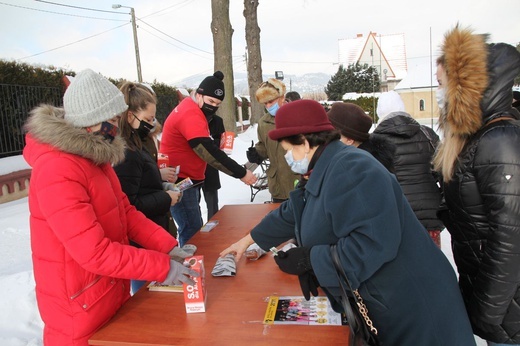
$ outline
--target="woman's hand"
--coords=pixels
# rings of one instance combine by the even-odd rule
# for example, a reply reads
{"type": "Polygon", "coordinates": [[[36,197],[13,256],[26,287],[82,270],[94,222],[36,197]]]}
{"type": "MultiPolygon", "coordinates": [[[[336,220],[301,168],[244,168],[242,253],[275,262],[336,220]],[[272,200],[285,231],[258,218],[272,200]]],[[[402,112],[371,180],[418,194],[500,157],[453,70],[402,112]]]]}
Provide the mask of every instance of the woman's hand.
{"type": "Polygon", "coordinates": [[[179,202],[182,195],[182,192],[170,190],[169,190],[165,192],[167,192],[171,199],[171,206],[172,206],[179,202]]]}
{"type": "Polygon", "coordinates": [[[177,180],[177,176],[175,173],[175,168],[171,167],[164,167],[166,168],[161,168],[160,171],[162,180],[165,181],[173,183],[177,180]]]}
{"type": "Polygon", "coordinates": [[[235,257],[235,262],[238,262],[249,246],[254,243],[254,241],[251,236],[252,235],[248,234],[237,242],[233,244],[220,253],[220,257],[224,257],[226,255],[232,253],[235,257]]]}

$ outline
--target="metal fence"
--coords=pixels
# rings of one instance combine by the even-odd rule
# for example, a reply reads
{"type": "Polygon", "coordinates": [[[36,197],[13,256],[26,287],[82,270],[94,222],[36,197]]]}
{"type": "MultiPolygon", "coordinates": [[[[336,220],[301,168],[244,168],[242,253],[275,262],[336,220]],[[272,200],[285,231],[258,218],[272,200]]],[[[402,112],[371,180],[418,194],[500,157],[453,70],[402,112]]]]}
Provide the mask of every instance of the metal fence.
{"type": "Polygon", "coordinates": [[[12,85],[0,84],[0,158],[17,155],[21,154],[25,144],[25,140],[23,126],[31,110],[36,106],[43,103],[50,104],[58,107],[62,106],[63,91],[58,88],[12,85]]]}

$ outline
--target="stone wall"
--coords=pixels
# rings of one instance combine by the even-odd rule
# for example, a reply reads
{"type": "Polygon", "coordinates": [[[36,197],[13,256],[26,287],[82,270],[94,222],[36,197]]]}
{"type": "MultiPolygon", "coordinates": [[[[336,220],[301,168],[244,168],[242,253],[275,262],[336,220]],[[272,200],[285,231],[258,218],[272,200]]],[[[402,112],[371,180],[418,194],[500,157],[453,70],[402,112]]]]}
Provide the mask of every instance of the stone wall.
{"type": "Polygon", "coordinates": [[[29,181],[32,169],[26,169],[4,175],[0,175],[0,204],[8,202],[28,196],[29,181]]]}

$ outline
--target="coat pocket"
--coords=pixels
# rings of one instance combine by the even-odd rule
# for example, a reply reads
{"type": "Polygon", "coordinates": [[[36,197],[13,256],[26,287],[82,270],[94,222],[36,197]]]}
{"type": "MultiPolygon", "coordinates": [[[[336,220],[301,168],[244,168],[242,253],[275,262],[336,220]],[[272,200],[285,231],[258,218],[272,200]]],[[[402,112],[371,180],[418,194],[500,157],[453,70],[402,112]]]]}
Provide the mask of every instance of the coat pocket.
{"type": "Polygon", "coordinates": [[[383,312],[388,310],[388,306],[385,301],[382,294],[377,288],[377,287],[368,281],[361,285],[359,289],[359,293],[363,299],[370,307],[378,310],[383,312]]]}
{"type": "Polygon", "coordinates": [[[87,311],[91,309],[94,305],[106,295],[117,286],[121,286],[120,283],[121,280],[115,278],[104,276],[97,276],[96,278],[79,291],[72,295],[70,299],[78,305],[83,311],[87,311]]]}

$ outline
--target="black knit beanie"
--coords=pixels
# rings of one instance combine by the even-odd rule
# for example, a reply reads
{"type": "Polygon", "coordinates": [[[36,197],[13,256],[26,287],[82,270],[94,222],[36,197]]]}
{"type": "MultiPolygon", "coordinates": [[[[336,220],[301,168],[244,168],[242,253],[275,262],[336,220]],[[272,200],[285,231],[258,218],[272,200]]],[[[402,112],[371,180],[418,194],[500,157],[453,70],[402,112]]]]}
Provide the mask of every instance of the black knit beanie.
{"type": "Polygon", "coordinates": [[[213,76],[209,76],[204,79],[200,84],[197,90],[197,93],[208,96],[216,98],[223,101],[225,94],[224,89],[224,85],[223,81],[224,77],[223,73],[220,71],[216,71],[213,76]]]}

